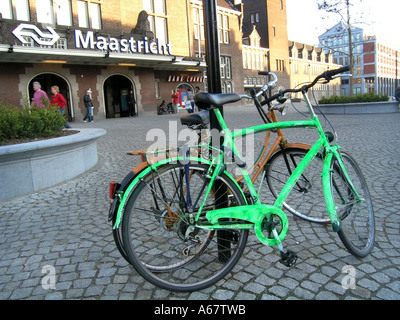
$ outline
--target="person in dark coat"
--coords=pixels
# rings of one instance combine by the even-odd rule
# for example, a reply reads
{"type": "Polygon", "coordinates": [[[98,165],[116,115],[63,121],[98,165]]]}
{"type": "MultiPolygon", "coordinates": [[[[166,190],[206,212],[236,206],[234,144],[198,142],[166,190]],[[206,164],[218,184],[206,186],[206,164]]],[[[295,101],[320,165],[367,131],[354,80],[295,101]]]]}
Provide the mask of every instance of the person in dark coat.
{"type": "Polygon", "coordinates": [[[92,91],[89,87],[83,99],[84,100],[84,104],[87,110],[87,112],[83,120],[83,122],[86,122],[86,120],[89,120],[89,124],[93,122],[93,104],[91,95],[92,91]]]}
{"type": "Polygon", "coordinates": [[[129,117],[134,116],[132,117],[136,117],[137,116],[136,111],[135,105],[136,103],[135,98],[133,92],[133,90],[130,90],[129,94],[126,96],[126,100],[129,108],[129,117]]]}
{"type": "Polygon", "coordinates": [[[400,86],[398,86],[395,91],[395,97],[396,101],[400,103],[400,86]]]}

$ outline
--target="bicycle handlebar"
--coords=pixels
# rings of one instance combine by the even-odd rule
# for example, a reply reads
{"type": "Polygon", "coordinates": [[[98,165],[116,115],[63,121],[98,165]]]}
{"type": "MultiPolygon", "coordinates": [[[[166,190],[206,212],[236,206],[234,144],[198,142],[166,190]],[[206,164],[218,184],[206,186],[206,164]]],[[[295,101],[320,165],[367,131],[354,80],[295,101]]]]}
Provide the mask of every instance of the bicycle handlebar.
{"type": "Polygon", "coordinates": [[[273,80],[271,81],[260,90],[256,95],[257,98],[262,95],[270,89],[275,88],[278,81],[278,78],[276,74],[272,72],[264,71],[260,71],[259,70],[258,75],[264,75],[266,76],[271,75],[273,78],[273,80]]]}
{"type": "MultiPolygon", "coordinates": [[[[324,79],[328,82],[333,79],[332,78],[332,77],[338,74],[349,71],[351,67],[347,66],[341,68],[333,70],[329,70],[324,72],[315,78],[313,82],[307,85],[305,85],[298,89],[287,89],[280,92],[270,97],[262,102],[261,103],[262,107],[263,106],[277,99],[287,93],[296,93],[301,92],[305,93],[306,92],[316,84],[320,79],[324,79]]],[[[259,92],[262,92],[260,95],[262,94],[263,90],[259,92]]],[[[270,74],[272,73],[268,73],[266,74],[270,74]]]]}
{"type": "Polygon", "coordinates": [[[346,72],[350,70],[350,67],[348,66],[344,66],[344,67],[337,69],[333,70],[329,70],[325,72],[326,79],[327,78],[329,78],[329,80],[334,76],[338,74],[340,74],[346,72]]]}

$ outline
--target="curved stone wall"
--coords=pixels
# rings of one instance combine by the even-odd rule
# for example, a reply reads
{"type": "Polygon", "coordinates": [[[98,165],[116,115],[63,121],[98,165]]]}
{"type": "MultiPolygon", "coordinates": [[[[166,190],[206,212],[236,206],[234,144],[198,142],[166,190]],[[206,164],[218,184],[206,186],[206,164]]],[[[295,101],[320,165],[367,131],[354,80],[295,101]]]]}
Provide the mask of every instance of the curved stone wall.
{"type": "Polygon", "coordinates": [[[106,134],[106,131],[102,129],[77,129],[81,132],[73,135],[40,141],[0,147],[0,175],[1,179],[0,188],[0,200],[4,200],[44,189],[71,179],[79,175],[92,168],[98,162],[97,147],[97,139],[106,134]]]}

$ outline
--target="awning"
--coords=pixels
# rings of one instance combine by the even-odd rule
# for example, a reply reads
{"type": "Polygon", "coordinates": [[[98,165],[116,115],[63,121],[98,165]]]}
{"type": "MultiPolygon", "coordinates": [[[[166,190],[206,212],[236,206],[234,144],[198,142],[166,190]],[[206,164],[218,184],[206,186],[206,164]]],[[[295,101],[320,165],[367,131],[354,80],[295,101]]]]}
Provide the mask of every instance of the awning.
{"type": "Polygon", "coordinates": [[[204,71],[206,68],[206,63],[196,58],[178,56],[164,55],[140,54],[109,52],[89,50],[71,49],[60,49],[0,44],[0,63],[52,63],[109,66],[107,65],[131,66],[152,68],[156,70],[170,70],[185,71],[189,69],[192,71],[204,71]]]}

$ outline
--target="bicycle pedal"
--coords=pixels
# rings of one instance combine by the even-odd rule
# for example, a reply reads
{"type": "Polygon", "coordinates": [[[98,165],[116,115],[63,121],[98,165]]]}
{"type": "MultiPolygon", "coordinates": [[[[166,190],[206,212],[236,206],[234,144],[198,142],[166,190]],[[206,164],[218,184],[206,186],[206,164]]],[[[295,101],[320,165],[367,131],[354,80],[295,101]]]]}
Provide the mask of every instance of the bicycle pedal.
{"type": "Polygon", "coordinates": [[[281,259],[278,261],[287,267],[292,267],[296,262],[298,258],[297,254],[290,250],[287,250],[287,253],[281,252],[281,259]]]}

